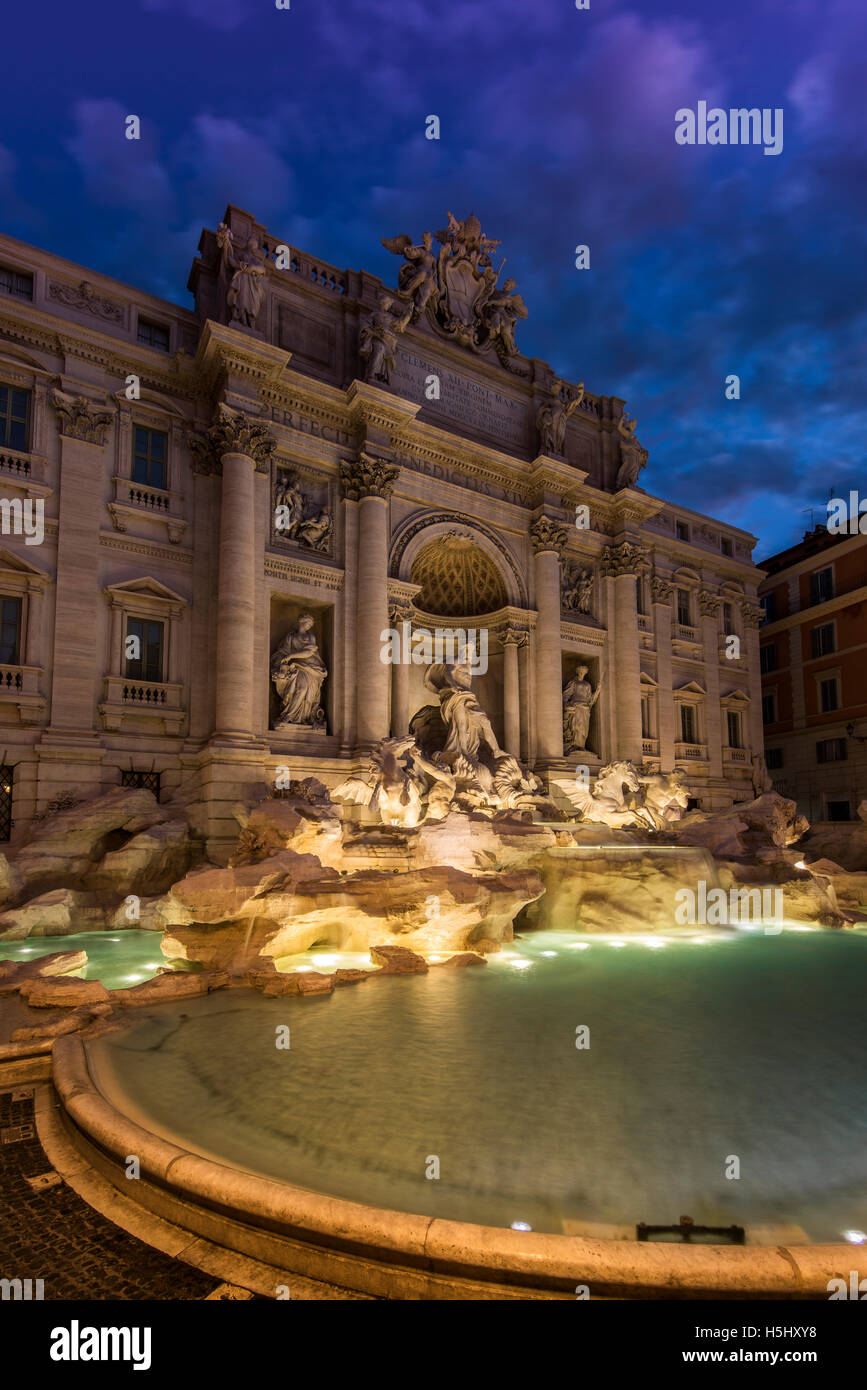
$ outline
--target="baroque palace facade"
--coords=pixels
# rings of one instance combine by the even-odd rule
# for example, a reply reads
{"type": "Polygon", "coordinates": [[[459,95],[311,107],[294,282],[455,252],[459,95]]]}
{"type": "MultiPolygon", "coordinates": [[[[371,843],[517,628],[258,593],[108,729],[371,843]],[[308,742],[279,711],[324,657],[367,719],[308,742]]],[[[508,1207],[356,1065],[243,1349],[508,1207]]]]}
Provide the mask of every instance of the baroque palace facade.
{"type": "Polygon", "coordinates": [[[512,280],[498,286],[490,242],[473,216],[414,242],[406,235],[383,242],[401,263],[394,291],[366,272],[339,271],[277,241],[248,214],[231,205],[217,231],[204,231],[189,282],[195,308],[183,309],[9,238],[0,238],[0,564],[0,751],[4,830],[13,840],[59,795],[87,796],[123,782],[142,783],[194,806],[213,858],[221,859],[237,832],[231,806],[283,776],[316,776],[332,787],[366,764],[366,750],[383,737],[405,734],[414,712],[437,699],[424,684],[425,665],[387,659],[385,631],[486,633],[487,659],[472,683],[502,746],[555,787],[616,758],[664,771],[685,767],[694,803],[712,809],[753,797],[754,760],[762,754],[757,585],[750,534],[654,497],[637,483],[647,458],[621,400],[563,382],[545,362],[520,355],[515,322],[527,312],[512,280]]]}

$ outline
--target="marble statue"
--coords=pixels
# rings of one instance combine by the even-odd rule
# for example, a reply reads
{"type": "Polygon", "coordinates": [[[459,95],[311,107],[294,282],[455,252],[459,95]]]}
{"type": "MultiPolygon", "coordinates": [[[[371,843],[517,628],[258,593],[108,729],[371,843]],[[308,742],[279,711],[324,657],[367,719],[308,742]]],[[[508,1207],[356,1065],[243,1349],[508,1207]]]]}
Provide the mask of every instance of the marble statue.
{"type": "Polygon", "coordinates": [[[448,731],[445,745],[438,756],[438,761],[453,768],[477,770],[480,763],[479,753],[486,748],[493,758],[503,755],[489,719],[471,688],[472,677],[471,650],[465,646],[458,654],[455,663],[435,663],[427,669],[424,679],[425,687],[438,697],[440,705],[440,715],[448,731]]]}
{"type": "Polygon", "coordinates": [[[230,324],[238,323],[247,328],[254,328],[262,306],[266,272],[264,254],[261,250],[255,237],[251,236],[243,249],[235,253],[232,230],[224,223],[220,223],[216,233],[217,241],[226,263],[233,273],[226,298],[227,306],[231,312],[230,324]]]}
{"type": "Polygon", "coordinates": [[[536,421],[538,433],[538,453],[554,456],[562,456],[565,448],[566,426],[569,418],[582,402],[584,395],[584,385],[580,382],[574,394],[561,382],[556,397],[552,400],[543,402],[537,413],[536,421]]]}
{"type": "MultiPolygon", "coordinates": [[[[440,250],[434,255],[431,234],[425,231],[420,245],[415,245],[408,234],[382,239],[382,244],[393,254],[403,256],[407,264],[401,267],[396,295],[407,303],[407,322],[426,312],[428,319],[443,335],[478,353],[493,346],[505,367],[521,373],[514,337],[516,320],[527,317],[527,309],[511,278],[498,290],[497,285],[502,266],[495,270],[490,255],[501,243],[485,235],[475,214],[462,221],[448,211],[448,226],[435,234],[440,250]]],[[[378,359],[369,370],[368,380],[388,380],[382,373],[384,354],[371,347],[364,354],[378,359]]]]}
{"type": "Polygon", "coordinates": [[[295,628],[289,632],[274,652],[271,662],[271,675],[281,706],[276,729],[290,725],[309,725],[318,729],[324,725],[325,716],[320,704],[320,692],[328,673],[319,653],[316,638],[313,632],[314,620],[310,614],[301,614],[295,628]]]}
{"type": "Polygon", "coordinates": [[[621,443],[621,463],[616,477],[615,488],[617,490],[635,485],[640,472],[646,465],[649,457],[648,452],[639,442],[635,436],[636,420],[628,417],[624,406],[623,413],[618,422],[618,431],[621,443]]]}
{"type": "Polygon", "coordinates": [[[509,358],[517,355],[518,350],[514,340],[515,325],[518,318],[525,319],[529,316],[523,300],[516,290],[516,281],[509,277],[500,291],[492,289],[483,297],[479,307],[483,322],[487,330],[487,342],[493,345],[501,357],[509,358]]]}
{"type": "Polygon", "coordinates": [[[588,667],[579,665],[574,676],[565,687],[563,693],[563,713],[564,753],[586,749],[591,713],[601,691],[601,680],[594,691],[592,685],[585,679],[588,667]]]}
{"type": "Polygon", "coordinates": [[[562,607],[565,611],[590,614],[593,586],[593,576],[589,570],[573,565],[563,572],[561,583],[561,591],[562,607]]]}
{"type": "Polygon", "coordinates": [[[371,312],[362,322],[359,333],[359,353],[365,360],[365,381],[390,382],[390,372],[394,369],[397,337],[407,326],[412,310],[395,310],[395,299],[389,295],[381,295],[378,309],[371,312]]]}
{"type": "Polygon", "coordinates": [[[640,791],[639,775],[633,764],[627,761],[617,761],[600,768],[592,790],[578,782],[567,794],[572,806],[585,820],[597,822],[616,828],[646,825],[647,821],[636,807],[631,804],[632,797],[640,791]]]}
{"type": "Polygon", "coordinates": [[[278,535],[282,538],[294,541],[300,545],[321,552],[329,550],[333,528],[332,518],[328,508],[323,508],[305,517],[304,496],[297,477],[287,470],[279,470],[274,493],[275,516],[274,527],[278,535]]]}
{"type": "Polygon", "coordinates": [[[425,756],[411,734],[382,740],[370,752],[367,776],[347,778],[331,793],[334,799],[367,806],[370,810],[379,814],[382,823],[410,828],[417,826],[425,817],[440,819],[448,812],[455,787],[455,778],[447,769],[436,764],[425,756]]]}
{"type": "Polygon", "coordinates": [[[391,239],[382,239],[382,245],[393,254],[403,255],[407,263],[401,268],[398,279],[398,288],[401,296],[412,301],[414,320],[421,315],[431,300],[435,302],[439,292],[437,268],[437,257],[432,250],[432,234],[426,230],[420,246],[413,246],[411,237],[405,234],[391,239]]]}
{"type": "Polygon", "coordinates": [[[653,829],[664,829],[670,824],[681,819],[687,809],[689,798],[687,775],[683,769],[675,768],[670,774],[654,773],[640,776],[641,796],[636,805],[638,811],[653,829]]]}

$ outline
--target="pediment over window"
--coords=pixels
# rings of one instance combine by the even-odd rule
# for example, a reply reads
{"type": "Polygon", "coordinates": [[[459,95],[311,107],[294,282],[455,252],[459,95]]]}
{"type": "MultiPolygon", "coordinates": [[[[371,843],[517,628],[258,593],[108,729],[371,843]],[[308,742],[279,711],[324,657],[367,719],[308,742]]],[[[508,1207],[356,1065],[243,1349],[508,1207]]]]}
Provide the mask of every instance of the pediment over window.
{"type": "Polygon", "coordinates": [[[128,602],[134,599],[150,599],[187,607],[187,600],[153,577],[146,576],[141,578],[126,581],[105,587],[105,594],[122,602],[128,602]]]}
{"type": "Polygon", "coordinates": [[[672,691],[675,698],[680,697],[688,697],[690,696],[707,697],[707,691],[698,681],[692,680],[672,691]]]}
{"type": "Polygon", "coordinates": [[[750,697],[743,689],[737,688],[722,696],[720,702],[722,706],[736,708],[741,707],[746,708],[751,702],[750,697]]]}
{"type": "Polygon", "coordinates": [[[24,580],[37,581],[42,584],[51,584],[51,575],[33,564],[25,558],[4,547],[0,546],[0,574],[7,578],[14,575],[19,581],[24,580]]]}

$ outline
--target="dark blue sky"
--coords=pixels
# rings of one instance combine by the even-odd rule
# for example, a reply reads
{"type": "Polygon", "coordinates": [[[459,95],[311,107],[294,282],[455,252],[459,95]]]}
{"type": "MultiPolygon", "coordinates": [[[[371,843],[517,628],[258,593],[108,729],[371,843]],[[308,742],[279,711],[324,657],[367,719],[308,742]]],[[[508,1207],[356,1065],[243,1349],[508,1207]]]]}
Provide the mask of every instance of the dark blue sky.
{"type": "Polygon", "coordinates": [[[6,8],[2,28],[4,86],[0,99],[0,224],[2,230],[186,305],[186,279],[202,225],[215,226],[229,200],[246,208],[282,238],[342,266],[365,268],[393,283],[399,264],[380,246],[380,237],[444,226],[447,207],[462,218],[474,210],[501,247],[531,314],[519,327],[518,345],[594,391],[625,396],[651,460],[642,481],[649,490],[743,526],[759,535],[758,557],[792,543],[823,510],[830,488],[867,490],[864,468],[867,208],[867,0],[591,0],[590,11],[576,11],[573,0],[292,0],[289,12],[266,0],[51,0],[6,8]],[[784,108],[784,149],[776,158],[753,146],[677,146],[674,112],[702,100],[712,105],[784,108]],[[742,378],[741,401],[725,401],[723,381],[733,372],[742,378]],[[124,139],[124,115],[142,119],[141,142],[124,139]],[[573,268],[577,243],[591,246],[591,270],[573,268]],[[424,139],[425,116],[441,119],[441,140],[424,139]]]}

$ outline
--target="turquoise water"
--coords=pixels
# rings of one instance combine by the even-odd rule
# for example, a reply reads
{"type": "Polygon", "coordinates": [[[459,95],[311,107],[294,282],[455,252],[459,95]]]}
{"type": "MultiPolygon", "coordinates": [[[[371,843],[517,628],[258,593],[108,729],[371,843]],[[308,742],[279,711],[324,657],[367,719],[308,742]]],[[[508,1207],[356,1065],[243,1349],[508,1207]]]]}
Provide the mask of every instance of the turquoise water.
{"type": "Polygon", "coordinates": [[[129,1030],[89,1044],[98,1083],[120,1109],[185,1146],[245,1169],[358,1201],[435,1216],[558,1232],[582,1223],[674,1223],[685,1213],[706,1224],[795,1224],[811,1241],[840,1240],[846,1231],[867,1231],[867,1106],[865,1102],[867,939],[852,933],[706,933],[687,940],[585,937],[552,931],[526,937],[482,967],[376,979],[315,999],[268,999],[246,991],[224,992],[138,1014],[129,1030]],[[275,1047],[276,1029],[290,1025],[291,1049],[275,1047]],[[589,1049],[576,1049],[576,1027],[589,1026],[589,1049]],[[727,1180],[733,1157],[740,1162],[740,1178],[727,1180]],[[440,1178],[425,1177],[436,1157],[440,1178]]]}
{"type": "Polygon", "coordinates": [[[89,959],[83,972],[78,972],[82,978],[102,981],[108,989],[128,988],[155,975],[159,969],[170,964],[161,956],[159,932],[134,929],[111,932],[85,932],[63,936],[31,938],[18,942],[0,942],[0,959],[25,962],[60,952],[85,950],[89,959]]]}

